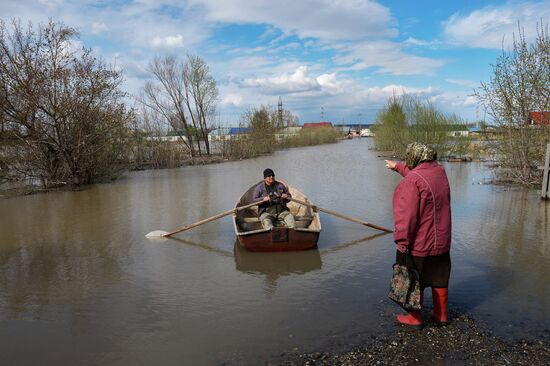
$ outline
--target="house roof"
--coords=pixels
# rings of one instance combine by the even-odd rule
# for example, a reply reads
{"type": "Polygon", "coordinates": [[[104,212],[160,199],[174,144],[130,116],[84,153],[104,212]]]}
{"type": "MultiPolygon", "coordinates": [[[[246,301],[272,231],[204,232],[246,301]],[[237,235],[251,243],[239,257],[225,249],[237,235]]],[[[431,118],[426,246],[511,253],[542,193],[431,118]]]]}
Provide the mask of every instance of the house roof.
{"type": "Polygon", "coordinates": [[[251,134],[253,129],[249,127],[232,127],[229,131],[229,135],[244,134],[251,134]]]}
{"type": "Polygon", "coordinates": [[[549,125],[550,123],[550,113],[549,111],[546,111],[542,112],[530,112],[529,114],[529,118],[533,124],[545,125],[549,125]]]}

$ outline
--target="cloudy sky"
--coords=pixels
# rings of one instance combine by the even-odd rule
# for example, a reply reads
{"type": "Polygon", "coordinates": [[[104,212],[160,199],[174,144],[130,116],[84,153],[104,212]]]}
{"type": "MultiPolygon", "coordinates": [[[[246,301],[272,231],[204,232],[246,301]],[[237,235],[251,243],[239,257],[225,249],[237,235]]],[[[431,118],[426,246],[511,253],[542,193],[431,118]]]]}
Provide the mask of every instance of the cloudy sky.
{"type": "Polygon", "coordinates": [[[466,122],[485,116],[471,95],[482,80],[488,80],[492,66],[504,46],[508,48],[519,21],[524,28],[527,39],[534,39],[537,21],[550,22],[550,1],[440,1],[291,0],[0,0],[0,16],[4,21],[14,17],[35,24],[45,22],[50,18],[76,28],[80,33],[80,42],[86,47],[91,48],[106,61],[122,68],[125,76],[124,90],[136,95],[148,77],[146,66],[157,55],[172,54],[184,57],[188,52],[202,57],[207,61],[218,83],[220,94],[218,109],[221,123],[225,125],[235,124],[242,112],[248,108],[264,104],[275,106],[280,95],[285,107],[299,116],[301,122],[319,121],[323,109],[325,121],[372,123],[379,109],[392,94],[416,94],[437,103],[442,110],[460,115],[466,122]]]}

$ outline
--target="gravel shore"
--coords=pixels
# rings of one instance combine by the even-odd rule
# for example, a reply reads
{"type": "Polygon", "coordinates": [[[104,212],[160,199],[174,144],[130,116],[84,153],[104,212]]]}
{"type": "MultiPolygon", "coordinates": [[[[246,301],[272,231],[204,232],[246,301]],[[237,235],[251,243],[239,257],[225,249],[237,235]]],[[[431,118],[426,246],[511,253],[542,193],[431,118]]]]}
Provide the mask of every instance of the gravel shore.
{"type": "Polygon", "coordinates": [[[395,332],[377,336],[372,336],[370,340],[359,346],[344,352],[319,352],[308,354],[303,354],[287,359],[278,360],[266,363],[270,365],[290,366],[299,365],[550,365],[550,333],[543,334],[535,340],[507,340],[497,337],[487,330],[478,325],[474,320],[465,314],[451,313],[450,322],[447,326],[438,326],[428,321],[422,330],[411,330],[402,326],[395,332]]]}

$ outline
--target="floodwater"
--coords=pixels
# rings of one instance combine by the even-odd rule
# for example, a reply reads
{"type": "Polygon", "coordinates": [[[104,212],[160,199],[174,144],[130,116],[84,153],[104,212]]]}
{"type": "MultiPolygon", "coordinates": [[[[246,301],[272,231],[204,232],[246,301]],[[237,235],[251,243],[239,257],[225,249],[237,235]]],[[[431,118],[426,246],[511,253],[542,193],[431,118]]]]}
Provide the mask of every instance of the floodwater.
{"type": "MultiPolygon", "coordinates": [[[[248,253],[238,248],[229,216],[178,235],[176,239],[150,240],[144,237],[151,230],[171,230],[232,208],[242,192],[261,179],[263,169],[270,166],[280,178],[304,192],[316,205],[392,228],[391,198],[400,176],[384,168],[383,160],[369,149],[370,139],[357,139],[329,145],[286,150],[266,157],[214,165],[129,173],[125,179],[76,192],[55,192],[0,200],[0,353],[3,364],[31,365],[44,364],[67,365],[255,365],[288,354],[350,347],[378,332],[392,330],[398,307],[386,298],[394,251],[391,234],[382,236],[375,230],[321,213],[323,229],[317,250],[295,253],[248,253]]],[[[453,236],[450,308],[466,312],[503,337],[534,337],[550,329],[550,204],[540,201],[536,192],[483,184],[491,173],[480,163],[449,163],[445,164],[452,188],[453,236]]],[[[427,290],[427,304],[432,302],[427,290]]]]}

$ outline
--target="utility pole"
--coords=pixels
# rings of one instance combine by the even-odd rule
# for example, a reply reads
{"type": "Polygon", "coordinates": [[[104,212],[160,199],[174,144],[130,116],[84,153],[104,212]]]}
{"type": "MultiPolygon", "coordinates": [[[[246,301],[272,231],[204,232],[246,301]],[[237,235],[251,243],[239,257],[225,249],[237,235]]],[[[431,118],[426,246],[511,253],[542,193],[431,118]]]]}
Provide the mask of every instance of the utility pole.
{"type": "Polygon", "coordinates": [[[321,107],[320,120],[321,118],[320,122],[323,122],[324,120],[324,108],[322,105],[321,107]]]}
{"type": "Polygon", "coordinates": [[[283,107],[282,100],[281,96],[279,96],[278,107],[278,127],[281,128],[283,127],[283,107]]]}

